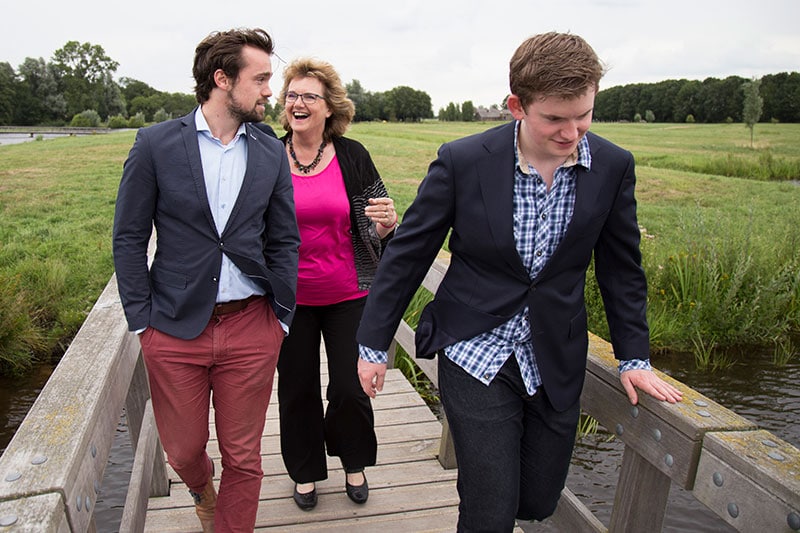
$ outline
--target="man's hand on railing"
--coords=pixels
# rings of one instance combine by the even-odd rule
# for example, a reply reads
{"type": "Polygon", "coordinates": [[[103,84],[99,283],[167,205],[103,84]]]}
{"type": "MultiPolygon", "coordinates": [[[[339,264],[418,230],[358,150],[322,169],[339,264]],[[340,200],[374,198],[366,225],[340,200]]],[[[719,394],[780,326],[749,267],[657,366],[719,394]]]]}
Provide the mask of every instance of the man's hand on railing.
{"type": "Polygon", "coordinates": [[[386,363],[371,363],[359,357],[358,366],[358,374],[361,385],[365,393],[371,398],[375,398],[377,393],[382,391],[387,367],[386,363]]]}
{"type": "Polygon", "coordinates": [[[630,370],[622,372],[620,376],[621,382],[625,390],[632,405],[638,404],[638,397],[637,388],[659,400],[674,403],[681,401],[682,397],[682,392],[672,385],[661,379],[653,372],[649,370],[630,370]]]}

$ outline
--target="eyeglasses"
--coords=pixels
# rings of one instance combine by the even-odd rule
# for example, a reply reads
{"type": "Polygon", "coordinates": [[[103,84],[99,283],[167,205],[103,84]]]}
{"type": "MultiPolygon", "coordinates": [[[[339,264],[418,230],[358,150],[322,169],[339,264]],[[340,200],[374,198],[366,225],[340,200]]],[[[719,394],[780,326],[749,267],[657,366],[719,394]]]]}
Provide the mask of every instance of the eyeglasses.
{"type": "Polygon", "coordinates": [[[290,104],[292,104],[296,102],[299,97],[305,105],[313,105],[320,99],[324,99],[324,97],[320,95],[313,93],[303,93],[287,92],[285,96],[285,101],[290,104]]]}

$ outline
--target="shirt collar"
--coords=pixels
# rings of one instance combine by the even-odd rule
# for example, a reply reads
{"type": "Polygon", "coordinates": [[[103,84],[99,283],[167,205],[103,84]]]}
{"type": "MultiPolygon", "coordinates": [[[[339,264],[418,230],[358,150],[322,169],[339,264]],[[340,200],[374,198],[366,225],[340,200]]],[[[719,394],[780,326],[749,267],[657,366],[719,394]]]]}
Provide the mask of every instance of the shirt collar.
{"type": "MultiPolygon", "coordinates": [[[[198,133],[205,132],[209,138],[216,139],[211,132],[210,127],[204,115],[201,110],[203,105],[197,107],[195,114],[195,125],[198,133]]],[[[243,136],[246,132],[246,128],[244,123],[241,123],[237,132],[236,137],[243,136]]]]}
{"type": "MultiPolygon", "coordinates": [[[[578,143],[574,152],[570,154],[561,166],[564,167],[570,167],[578,165],[583,166],[586,170],[590,170],[591,164],[591,154],[588,140],[585,134],[578,143]]],[[[530,174],[530,165],[525,158],[519,146],[518,138],[521,121],[517,120],[515,125],[514,134],[514,145],[516,161],[516,165],[524,174],[530,174]]]]}

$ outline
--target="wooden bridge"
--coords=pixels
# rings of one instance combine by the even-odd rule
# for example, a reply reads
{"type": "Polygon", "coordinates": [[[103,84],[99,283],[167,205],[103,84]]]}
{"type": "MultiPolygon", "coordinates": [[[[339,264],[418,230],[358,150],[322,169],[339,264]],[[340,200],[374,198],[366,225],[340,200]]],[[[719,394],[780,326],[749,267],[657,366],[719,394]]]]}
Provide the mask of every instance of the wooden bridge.
{"type": "MultiPolygon", "coordinates": [[[[74,532],[97,531],[93,513],[120,414],[126,411],[135,457],[120,532],[199,530],[190,495],[165,463],[155,428],[138,340],[128,332],[116,288],[116,280],[112,278],[0,460],[0,533],[40,531],[74,532]]],[[[736,530],[750,532],[800,532],[800,451],[708,398],[663,374],[684,392],[683,403],[665,404],[645,396],[637,407],[631,406],[620,386],[610,345],[591,335],[586,380],[582,401],[585,411],[626,444],[610,522],[604,525],[566,488],[551,522],[563,532],[648,532],[661,531],[671,483],[684,488],[736,530]]],[[[370,502],[358,507],[344,496],[342,468],[331,461],[329,480],[318,484],[319,504],[311,513],[298,510],[291,499],[292,486],[279,457],[275,397],[269,409],[262,445],[264,476],[256,529],[260,531],[454,531],[457,514],[456,471],[446,422],[440,423],[397,369],[389,371],[385,391],[374,401],[379,464],[367,471],[371,487],[370,502]]],[[[434,292],[448,266],[446,257],[434,263],[423,285],[434,292]]],[[[404,322],[397,331],[396,342],[413,356],[413,330],[404,322]]],[[[437,383],[436,366],[430,361],[417,361],[433,383],[437,383]]],[[[211,441],[210,454],[218,457],[216,441],[211,441]]]]}

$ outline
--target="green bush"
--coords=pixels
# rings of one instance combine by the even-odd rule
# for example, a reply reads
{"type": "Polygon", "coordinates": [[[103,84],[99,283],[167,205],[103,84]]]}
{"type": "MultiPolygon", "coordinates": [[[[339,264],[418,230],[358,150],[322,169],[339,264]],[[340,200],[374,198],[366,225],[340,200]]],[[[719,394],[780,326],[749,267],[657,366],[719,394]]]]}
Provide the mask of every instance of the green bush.
{"type": "Polygon", "coordinates": [[[128,119],[121,115],[116,115],[109,118],[108,123],[108,127],[112,129],[119,129],[128,127],[128,119]]]}
{"type": "Polygon", "coordinates": [[[164,108],[160,108],[154,113],[153,118],[153,122],[158,123],[163,122],[172,118],[170,114],[166,112],[164,108]]]}
{"type": "Polygon", "coordinates": [[[101,120],[99,114],[94,110],[88,109],[90,110],[85,110],[73,117],[70,124],[73,127],[98,127],[101,120]]]}
{"type": "Polygon", "coordinates": [[[142,128],[145,124],[145,118],[144,113],[140,112],[129,118],[128,123],[128,128],[142,128]]]}

